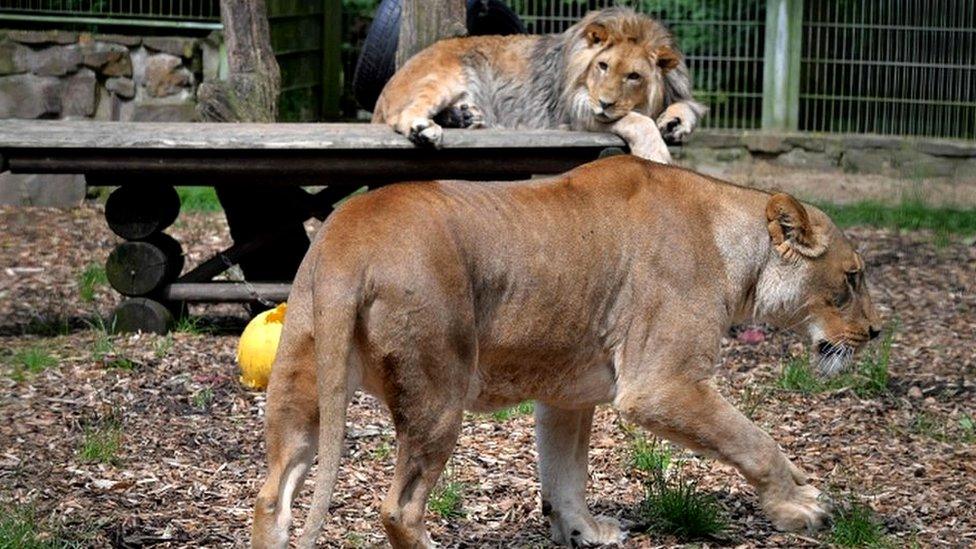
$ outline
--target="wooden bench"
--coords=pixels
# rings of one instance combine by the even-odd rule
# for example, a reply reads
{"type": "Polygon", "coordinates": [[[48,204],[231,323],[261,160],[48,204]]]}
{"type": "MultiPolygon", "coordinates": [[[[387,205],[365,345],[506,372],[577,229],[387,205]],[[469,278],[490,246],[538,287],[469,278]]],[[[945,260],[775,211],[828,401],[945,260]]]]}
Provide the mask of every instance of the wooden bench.
{"type": "Polygon", "coordinates": [[[505,180],[560,173],[605,154],[622,151],[626,144],[616,136],[596,133],[534,130],[445,130],[443,149],[419,148],[384,126],[365,124],[267,124],[135,123],[78,121],[0,121],[0,169],[20,173],[85,174],[88,185],[116,187],[106,204],[106,220],[114,232],[125,239],[110,255],[105,266],[111,285],[125,297],[113,316],[117,331],[166,331],[187,302],[280,301],[286,299],[290,285],[263,281],[220,282],[213,279],[250,253],[275,241],[275,228],[249,241],[236,243],[185,272],[181,245],[163,231],[177,218],[181,204],[173,185],[283,185],[325,187],[308,197],[308,202],[295,210],[295,219],[325,218],[339,199],[364,185],[374,187],[398,181],[438,179],[505,180]]]}

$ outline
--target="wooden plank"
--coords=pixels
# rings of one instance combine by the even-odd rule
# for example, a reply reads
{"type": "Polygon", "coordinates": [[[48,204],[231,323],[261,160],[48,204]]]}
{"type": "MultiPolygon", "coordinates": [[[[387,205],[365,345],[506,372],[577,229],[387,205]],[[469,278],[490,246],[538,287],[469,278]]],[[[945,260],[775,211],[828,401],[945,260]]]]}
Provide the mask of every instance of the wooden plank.
{"type": "MultiPolygon", "coordinates": [[[[90,149],[111,151],[117,149],[209,151],[222,150],[285,150],[300,151],[389,149],[423,151],[384,125],[364,124],[285,124],[159,123],[34,120],[4,120],[0,126],[0,155],[7,156],[10,149],[46,149],[53,150],[90,149]]],[[[449,129],[444,131],[444,149],[483,149],[598,148],[625,145],[620,138],[610,134],[551,130],[449,129]]]]}
{"type": "Polygon", "coordinates": [[[196,302],[247,302],[252,301],[259,297],[262,299],[279,302],[287,300],[292,284],[284,283],[246,283],[224,282],[211,282],[209,283],[174,283],[164,288],[161,293],[164,299],[173,301],[196,302]]]}
{"type": "Polygon", "coordinates": [[[478,149],[476,154],[467,149],[311,150],[292,151],[246,150],[205,151],[114,149],[11,149],[10,168],[14,173],[87,173],[95,185],[125,180],[135,184],[141,181],[179,185],[203,185],[255,183],[289,185],[334,185],[346,188],[395,182],[438,179],[507,180],[538,174],[560,173],[597,158],[603,147],[478,149]],[[134,181],[128,176],[138,172],[140,179],[134,181]]]}

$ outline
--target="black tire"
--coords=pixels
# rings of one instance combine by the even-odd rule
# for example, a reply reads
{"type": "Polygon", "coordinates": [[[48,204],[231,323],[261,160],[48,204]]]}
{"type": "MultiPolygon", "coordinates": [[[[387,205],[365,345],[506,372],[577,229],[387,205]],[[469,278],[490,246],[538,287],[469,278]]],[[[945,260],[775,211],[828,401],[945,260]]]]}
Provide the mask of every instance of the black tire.
{"type": "Polygon", "coordinates": [[[525,26],[515,12],[501,0],[467,0],[467,11],[466,24],[469,35],[500,35],[523,34],[527,32],[525,26]]]}
{"type": "MultiPolygon", "coordinates": [[[[399,23],[401,14],[401,0],[383,0],[377,8],[373,21],[362,46],[353,77],[353,94],[362,108],[372,111],[383,88],[395,71],[395,57],[398,44],[399,23]]],[[[526,33],[525,27],[517,15],[501,0],[467,0],[467,11],[466,24],[470,35],[504,35],[526,33]]]]}

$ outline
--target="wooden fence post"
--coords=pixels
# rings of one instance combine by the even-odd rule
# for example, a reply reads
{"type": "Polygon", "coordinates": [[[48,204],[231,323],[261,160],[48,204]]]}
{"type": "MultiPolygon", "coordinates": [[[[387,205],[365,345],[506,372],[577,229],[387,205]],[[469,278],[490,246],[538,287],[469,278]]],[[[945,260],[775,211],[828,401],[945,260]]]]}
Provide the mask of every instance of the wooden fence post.
{"type": "Polygon", "coordinates": [[[440,39],[466,35],[466,0],[403,0],[400,23],[399,40],[396,55],[396,65],[399,69],[408,59],[421,50],[440,39]]]}
{"type": "Polygon", "coordinates": [[[767,0],[767,11],[765,37],[764,68],[762,114],[762,129],[767,130],[797,130],[799,119],[799,93],[802,33],[803,0],[767,0]]]}
{"type": "Polygon", "coordinates": [[[322,100],[322,110],[320,118],[326,120],[338,118],[340,114],[340,98],[342,91],[342,63],[341,59],[342,5],[341,0],[324,0],[322,37],[323,41],[322,100]]]}

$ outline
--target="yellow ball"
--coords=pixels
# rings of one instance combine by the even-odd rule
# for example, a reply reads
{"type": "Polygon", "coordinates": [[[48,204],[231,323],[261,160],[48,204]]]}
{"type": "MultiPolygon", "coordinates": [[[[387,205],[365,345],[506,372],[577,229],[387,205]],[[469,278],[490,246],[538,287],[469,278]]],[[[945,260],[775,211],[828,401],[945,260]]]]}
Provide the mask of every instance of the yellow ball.
{"type": "Polygon", "coordinates": [[[274,309],[266,311],[258,315],[249,322],[241,336],[238,347],[237,358],[241,372],[240,381],[250,389],[264,390],[267,386],[282,330],[287,305],[283,302],[274,309]]]}

